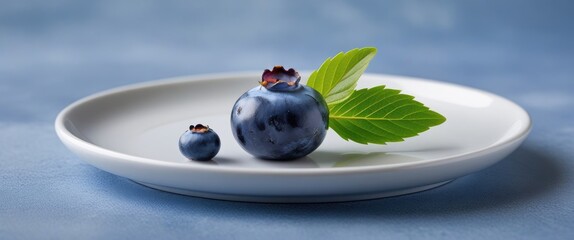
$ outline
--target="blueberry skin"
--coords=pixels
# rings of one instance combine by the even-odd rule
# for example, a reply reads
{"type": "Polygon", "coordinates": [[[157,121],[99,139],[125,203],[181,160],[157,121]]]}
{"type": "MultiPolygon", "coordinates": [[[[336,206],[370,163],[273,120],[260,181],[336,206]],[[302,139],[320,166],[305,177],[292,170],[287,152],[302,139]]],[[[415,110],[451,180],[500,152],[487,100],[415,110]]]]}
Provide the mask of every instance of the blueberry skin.
{"type": "Polygon", "coordinates": [[[258,158],[272,160],[289,160],[303,157],[315,150],[324,140],[328,126],[328,118],[329,114],[327,105],[320,93],[309,87],[300,84],[295,91],[274,91],[258,86],[246,92],[236,101],[231,114],[231,123],[233,135],[242,148],[252,155],[258,158]]]}
{"type": "Polygon", "coordinates": [[[209,129],[208,131],[203,133],[199,132],[193,132],[188,130],[182,134],[179,140],[179,149],[182,154],[187,158],[192,160],[203,161],[207,161],[211,159],[219,152],[221,144],[218,136],[213,130],[209,129]]]}

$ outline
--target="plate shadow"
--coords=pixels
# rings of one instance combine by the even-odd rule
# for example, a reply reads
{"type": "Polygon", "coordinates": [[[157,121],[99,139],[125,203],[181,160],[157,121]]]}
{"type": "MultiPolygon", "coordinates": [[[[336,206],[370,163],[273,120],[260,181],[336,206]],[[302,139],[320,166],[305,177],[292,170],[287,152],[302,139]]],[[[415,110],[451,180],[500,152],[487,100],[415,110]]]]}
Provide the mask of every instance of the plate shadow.
{"type": "Polygon", "coordinates": [[[550,193],[556,189],[564,180],[564,171],[560,165],[561,160],[527,146],[523,145],[505,159],[493,166],[473,174],[458,179],[444,186],[422,192],[407,195],[371,200],[335,203],[293,204],[276,204],[233,202],[229,201],[205,199],[180,195],[160,191],[144,187],[127,179],[101,171],[89,171],[99,176],[85,176],[90,177],[104,178],[115,177],[117,181],[99,181],[93,184],[107,184],[108,193],[121,198],[132,198],[140,204],[167,206],[182,213],[196,214],[201,213],[214,214],[213,209],[218,209],[217,213],[219,217],[243,215],[247,218],[273,218],[277,216],[286,214],[308,218],[363,218],[367,217],[377,218],[396,215],[414,216],[463,214],[468,212],[486,210],[498,211],[497,209],[511,205],[515,206],[527,201],[550,193]]]}

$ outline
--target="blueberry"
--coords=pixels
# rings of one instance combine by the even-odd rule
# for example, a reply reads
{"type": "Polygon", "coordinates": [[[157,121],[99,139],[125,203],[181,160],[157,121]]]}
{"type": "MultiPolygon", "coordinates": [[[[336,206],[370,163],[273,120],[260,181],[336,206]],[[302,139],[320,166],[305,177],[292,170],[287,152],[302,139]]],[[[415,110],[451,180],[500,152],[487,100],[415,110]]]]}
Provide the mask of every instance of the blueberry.
{"type": "Polygon", "coordinates": [[[266,69],[262,76],[261,86],[256,87],[246,92],[236,101],[231,114],[231,123],[233,135],[242,148],[252,155],[258,158],[274,160],[289,160],[303,157],[317,149],[324,139],[328,128],[328,108],[321,94],[309,87],[299,84],[300,76],[294,69],[285,70],[282,66],[275,66],[272,71],[266,69]]]}
{"type": "Polygon", "coordinates": [[[211,159],[219,152],[220,148],[220,140],[217,134],[211,129],[207,126],[198,124],[195,126],[191,125],[187,131],[182,134],[179,140],[179,147],[180,151],[186,158],[199,161],[207,161],[211,159]]]}

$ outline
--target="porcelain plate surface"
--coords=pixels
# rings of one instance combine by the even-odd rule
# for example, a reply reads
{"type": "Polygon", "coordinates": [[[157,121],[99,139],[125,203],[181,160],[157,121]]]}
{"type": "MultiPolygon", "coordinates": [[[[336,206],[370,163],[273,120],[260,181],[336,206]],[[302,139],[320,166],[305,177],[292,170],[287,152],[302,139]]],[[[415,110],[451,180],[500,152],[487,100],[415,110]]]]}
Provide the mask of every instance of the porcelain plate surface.
{"type": "Polygon", "coordinates": [[[415,192],[435,187],[454,179],[490,166],[501,160],[519,146],[530,131],[531,125],[529,116],[521,107],[506,99],[484,91],[442,82],[390,75],[366,74],[360,79],[358,88],[385,85],[411,95],[447,118],[446,122],[406,141],[384,145],[364,145],[343,141],[334,131],[329,130],[326,139],[316,151],[304,158],[287,162],[263,161],[252,157],[241,149],[232,136],[229,119],[232,106],[242,93],[254,87],[260,78],[260,73],[231,73],[186,77],[148,82],[109,90],[89,96],[70,105],[59,114],[55,123],[56,132],[64,144],[88,163],[105,171],[128,178],[144,185],[166,191],[195,196],[229,200],[267,202],[327,202],[369,199],[415,192]],[[198,123],[207,124],[219,134],[222,144],[219,154],[210,162],[205,163],[186,160],[179,152],[177,143],[179,137],[189,125],[198,123]]]}

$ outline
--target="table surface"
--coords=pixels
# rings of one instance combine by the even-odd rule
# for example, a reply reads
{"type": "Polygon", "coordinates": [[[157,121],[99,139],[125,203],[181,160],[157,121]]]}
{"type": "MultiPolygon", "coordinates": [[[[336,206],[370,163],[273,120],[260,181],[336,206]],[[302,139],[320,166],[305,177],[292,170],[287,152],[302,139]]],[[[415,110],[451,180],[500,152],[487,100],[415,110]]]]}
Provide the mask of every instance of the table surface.
{"type": "Polygon", "coordinates": [[[574,4],[570,1],[372,1],[329,1],[328,5],[309,1],[132,1],[0,1],[0,180],[0,239],[143,239],[152,238],[317,239],[381,238],[404,239],[485,239],[565,239],[574,237],[574,112],[574,46],[574,4]],[[503,96],[523,106],[532,117],[534,128],[522,146],[500,163],[436,189],[404,196],[367,201],[321,204],[264,204],[221,201],[182,196],[153,190],[88,165],[65,148],[54,132],[53,123],[58,112],[72,102],[90,94],[114,87],[168,77],[208,73],[259,70],[278,64],[303,69],[315,69],[327,56],[361,46],[375,46],[380,50],[367,72],[415,76],[470,86],[503,96]]]}

